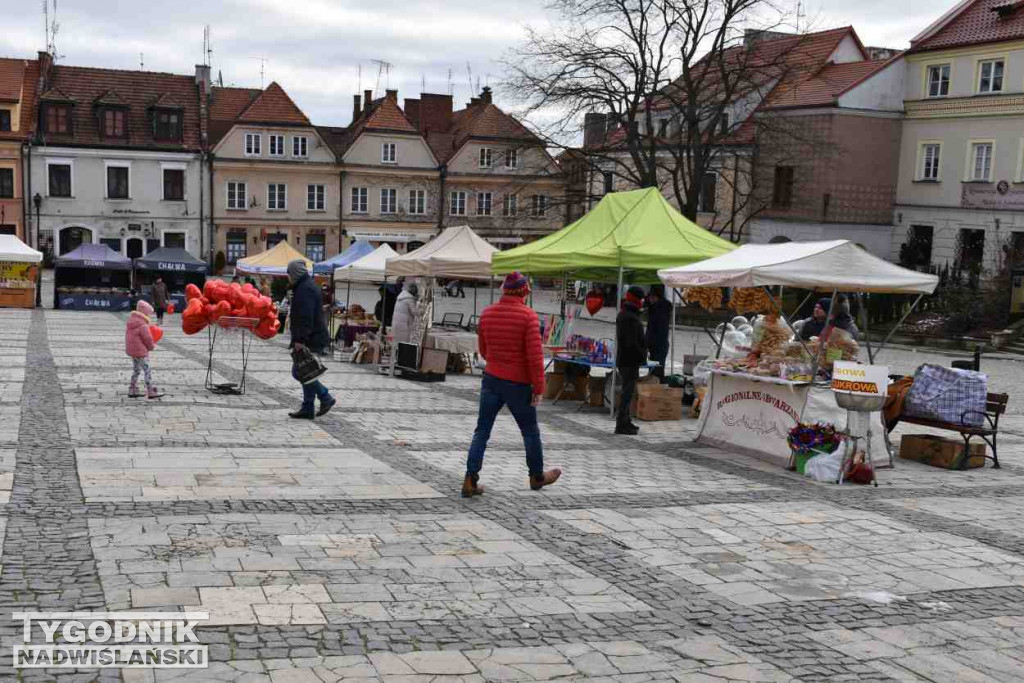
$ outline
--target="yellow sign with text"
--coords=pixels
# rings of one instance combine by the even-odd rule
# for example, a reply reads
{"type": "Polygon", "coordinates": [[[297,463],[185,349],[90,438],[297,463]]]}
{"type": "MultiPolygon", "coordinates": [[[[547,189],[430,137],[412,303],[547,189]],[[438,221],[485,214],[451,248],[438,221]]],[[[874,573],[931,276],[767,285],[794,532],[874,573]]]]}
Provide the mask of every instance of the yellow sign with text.
{"type": "Polygon", "coordinates": [[[863,365],[847,361],[838,361],[834,364],[831,386],[834,391],[859,394],[886,395],[888,387],[888,366],[863,365]]]}

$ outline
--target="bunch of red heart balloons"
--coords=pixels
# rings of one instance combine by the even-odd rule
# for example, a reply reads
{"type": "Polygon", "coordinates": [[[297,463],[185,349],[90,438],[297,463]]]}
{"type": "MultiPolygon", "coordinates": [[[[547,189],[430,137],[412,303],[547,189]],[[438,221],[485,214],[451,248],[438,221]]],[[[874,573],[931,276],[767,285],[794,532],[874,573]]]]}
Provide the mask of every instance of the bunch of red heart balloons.
{"type": "Polygon", "coordinates": [[[182,315],[182,328],[185,334],[195,334],[210,324],[215,323],[223,317],[254,318],[259,320],[252,331],[262,339],[269,339],[276,335],[280,328],[277,307],[269,297],[263,295],[251,284],[228,283],[221,280],[212,279],[206,281],[202,290],[193,284],[186,285],[185,292],[187,303],[182,315]]]}

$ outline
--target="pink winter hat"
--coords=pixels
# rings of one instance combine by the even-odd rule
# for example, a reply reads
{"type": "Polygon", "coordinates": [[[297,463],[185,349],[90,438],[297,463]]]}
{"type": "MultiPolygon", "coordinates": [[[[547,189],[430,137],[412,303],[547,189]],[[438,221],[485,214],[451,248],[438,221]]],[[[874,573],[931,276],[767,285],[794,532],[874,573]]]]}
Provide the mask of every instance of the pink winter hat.
{"type": "Polygon", "coordinates": [[[530,291],[529,281],[527,277],[518,271],[514,271],[506,275],[502,287],[503,293],[507,295],[515,295],[525,297],[530,291]]]}
{"type": "Polygon", "coordinates": [[[148,317],[154,315],[154,309],[147,301],[143,300],[139,300],[136,306],[136,311],[137,311],[148,317]]]}

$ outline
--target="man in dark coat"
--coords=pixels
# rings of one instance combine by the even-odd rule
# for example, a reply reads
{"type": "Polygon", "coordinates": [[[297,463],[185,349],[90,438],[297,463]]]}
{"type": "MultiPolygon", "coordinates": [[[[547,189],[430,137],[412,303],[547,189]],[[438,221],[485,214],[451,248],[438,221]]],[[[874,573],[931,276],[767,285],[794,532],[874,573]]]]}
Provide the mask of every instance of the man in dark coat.
{"type": "MultiPolygon", "coordinates": [[[[288,264],[287,272],[292,288],[292,301],[289,314],[291,318],[291,347],[295,352],[306,348],[315,353],[321,353],[330,341],[323,310],[320,290],[308,272],[304,260],[296,259],[288,264]]],[[[290,418],[309,419],[326,414],[337,403],[327,388],[318,380],[302,385],[303,393],[303,402],[300,410],[289,414],[290,418]],[[320,409],[314,413],[315,399],[320,400],[320,409]]],[[[293,366],[292,376],[298,381],[297,369],[293,366]]]]}
{"type": "Polygon", "coordinates": [[[647,298],[648,320],[646,332],[646,344],[651,360],[658,363],[658,367],[652,369],[652,374],[660,378],[664,377],[666,359],[670,350],[669,339],[671,324],[672,304],[665,299],[664,285],[652,285],[647,298]]]}
{"type": "Polygon", "coordinates": [[[628,289],[621,308],[616,319],[616,365],[622,381],[622,391],[617,413],[615,434],[636,435],[640,429],[630,420],[630,406],[639,374],[639,367],[645,364],[647,352],[643,325],[639,313],[644,297],[642,288],[633,286],[628,289]]]}
{"type": "Polygon", "coordinates": [[[153,303],[157,316],[158,325],[162,325],[163,317],[167,306],[169,295],[167,287],[161,277],[157,277],[156,281],[153,286],[152,291],[153,303]]]}

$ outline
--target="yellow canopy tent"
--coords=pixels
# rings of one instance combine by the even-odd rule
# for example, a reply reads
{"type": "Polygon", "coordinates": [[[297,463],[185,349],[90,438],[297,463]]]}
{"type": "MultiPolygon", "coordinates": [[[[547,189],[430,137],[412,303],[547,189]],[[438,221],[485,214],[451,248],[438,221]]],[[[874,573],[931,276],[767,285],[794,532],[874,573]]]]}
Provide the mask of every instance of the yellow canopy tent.
{"type": "Polygon", "coordinates": [[[236,266],[236,273],[243,274],[278,276],[287,276],[286,267],[292,261],[298,259],[305,261],[308,270],[312,275],[313,269],[313,262],[286,242],[282,241],[272,248],[254,256],[238,260],[236,266]]]}

